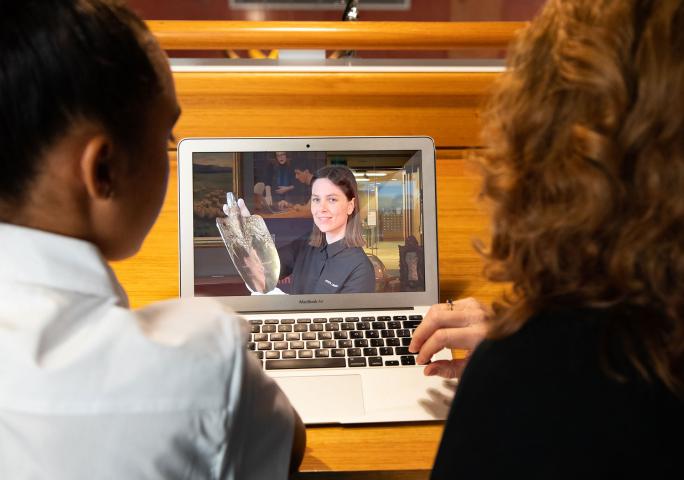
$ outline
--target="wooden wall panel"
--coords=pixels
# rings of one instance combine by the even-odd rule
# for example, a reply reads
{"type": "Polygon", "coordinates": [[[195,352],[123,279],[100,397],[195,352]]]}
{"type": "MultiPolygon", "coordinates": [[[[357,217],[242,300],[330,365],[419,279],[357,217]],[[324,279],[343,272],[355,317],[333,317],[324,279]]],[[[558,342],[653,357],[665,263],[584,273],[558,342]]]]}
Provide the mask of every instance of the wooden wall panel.
{"type": "Polygon", "coordinates": [[[178,138],[197,136],[254,136],[427,135],[433,137],[439,148],[467,147],[480,145],[478,111],[498,74],[492,73],[313,73],[208,72],[199,73],[177,72],[175,76],[178,96],[184,112],[175,133],[178,138]]]}

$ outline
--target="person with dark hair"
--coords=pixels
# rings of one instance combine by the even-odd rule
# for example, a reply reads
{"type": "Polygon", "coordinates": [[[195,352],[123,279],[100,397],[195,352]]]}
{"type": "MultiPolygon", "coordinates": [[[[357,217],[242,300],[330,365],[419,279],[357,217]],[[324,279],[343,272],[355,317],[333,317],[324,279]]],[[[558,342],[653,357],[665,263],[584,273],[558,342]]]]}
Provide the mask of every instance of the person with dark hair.
{"type": "MultiPolygon", "coordinates": [[[[487,337],[472,355],[460,381],[431,478],[553,478],[614,477],[675,478],[680,472],[684,422],[684,156],[684,0],[550,0],[538,18],[519,36],[485,118],[484,196],[494,206],[490,248],[479,247],[488,260],[488,279],[512,284],[512,294],[496,304],[485,320],[487,337]]],[[[432,322],[418,328],[411,349],[421,351],[418,361],[427,361],[431,343],[443,343],[451,324],[436,328],[432,322]]]]}
{"type": "MultiPolygon", "coordinates": [[[[373,293],[375,289],[375,274],[372,264],[362,248],[365,243],[361,233],[357,183],[351,170],[344,166],[321,167],[311,179],[311,194],[310,207],[314,224],[311,233],[291,242],[277,251],[277,261],[262,261],[256,252],[245,256],[245,261],[231,259],[253,293],[284,293],[277,288],[265,291],[262,287],[267,284],[274,286],[275,282],[269,283],[268,278],[283,278],[291,275],[292,280],[289,294],[352,293],[373,293]]],[[[216,220],[229,253],[236,247],[231,243],[245,234],[250,238],[258,237],[266,258],[273,257],[267,252],[274,251],[275,246],[265,245],[272,242],[266,226],[261,217],[252,217],[243,200],[238,198],[237,206],[232,209],[224,205],[226,216],[216,220]],[[260,225],[261,232],[257,235],[244,231],[253,229],[254,225],[260,225]],[[239,215],[243,216],[241,222],[225,220],[239,215]]]]}
{"type": "Polygon", "coordinates": [[[375,274],[371,263],[362,248],[365,243],[361,234],[361,225],[358,201],[358,190],[355,178],[350,169],[344,166],[334,165],[320,168],[311,179],[311,209],[314,225],[310,236],[279,251],[281,266],[281,278],[292,274],[291,294],[316,293],[371,293],[375,291],[375,274]]]}
{"type": "Polygon", "coordinates": [[[161,209],[169,170],[168,141],[180,112],[167,59],[143,22],[117,0],[30,0],[4,3],[0,29],[0,237],[0,467],[2,478],[284,478],[300,464],[304,446],[303,425],[282,392],[243,348],[247,326],[223,305],[207,299],[165,301],[136,311],[128,308],[127,297],[106,262],[136,254],[161,209]]]}

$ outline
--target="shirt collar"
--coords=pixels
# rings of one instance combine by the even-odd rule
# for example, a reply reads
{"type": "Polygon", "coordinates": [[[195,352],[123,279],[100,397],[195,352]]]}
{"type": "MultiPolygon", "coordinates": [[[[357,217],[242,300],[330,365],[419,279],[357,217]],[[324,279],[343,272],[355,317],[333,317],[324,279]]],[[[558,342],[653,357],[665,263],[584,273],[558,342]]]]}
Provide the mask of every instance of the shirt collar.
{"type": "Polygon", "coordinates": [[[97,247],[87,241],[34,229],[4,223],[0,223],[0,281],[38,285],[63,290],[68,290],[103,297],[115,297],[119,305],[128,306],[128,300],[114,273],[105,261],[97,247]]]}
{"type": "Polygon", "coordinates": [[[334,256],[341,252],[345,249],[345,238],[337,241],[326,245],[326,251],[329,258],[334,256]]]}

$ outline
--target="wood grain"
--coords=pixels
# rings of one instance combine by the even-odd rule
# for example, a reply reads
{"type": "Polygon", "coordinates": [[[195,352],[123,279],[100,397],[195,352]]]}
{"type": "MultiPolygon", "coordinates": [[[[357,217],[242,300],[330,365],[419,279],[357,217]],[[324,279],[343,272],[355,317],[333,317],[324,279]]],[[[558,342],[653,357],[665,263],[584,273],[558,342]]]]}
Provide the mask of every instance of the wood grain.
{"type": "Polygon", "coordinates": [[[320,135],[344,136],[429,135],[440,148],[466,147],[481,145],[479,111],[498,75],[494,73],[334,73],[192,72],[176,72],[174,76],[179,99],[183,112],[175,133],[178,138],[198,136],[297,136],[320,135]]]}
{"type": "Polygon", "coordinates": [[[456,48],[484,47],[505,48],[514,39],[517,32],[527,25],[523,22],[311,22],[275,21],[261,22],[233,21],[190,21],[150,20],[147,24],[164,49],[183,50],[213,50],[265,48],[383,50],[440,50],[456,48]]]}

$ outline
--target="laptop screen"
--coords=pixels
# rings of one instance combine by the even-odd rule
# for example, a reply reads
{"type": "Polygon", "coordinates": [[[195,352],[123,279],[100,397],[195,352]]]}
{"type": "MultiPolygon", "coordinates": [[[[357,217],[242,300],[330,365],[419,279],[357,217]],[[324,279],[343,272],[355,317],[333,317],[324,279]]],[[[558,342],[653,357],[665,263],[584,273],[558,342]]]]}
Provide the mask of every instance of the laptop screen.
{"type": "MultiPolygon", "coordinates": [[[[436,246],[434,216],[434,159],[430,149],[419,143],[391,141],[369,144],[366,139],[311,139],[271,139],[259,148],[259,139],[245,139],[238,145],[211,143],[209,139],[197,139],[202,148],[179,149],[180,218],[191,217],[191,247],[187,244],[190,239],[181,222],[181,256],[192,248],[192,262],[181,262],[182,292],[191,295],[242,299],[239,304],[254,304],[246,310],[261,310],[268,303],[311,306],[340,304],[340,297],[358,298],[370,306],[383,307],[385,301],[407,295],[434,296],[436,277],[436,246]],[[241,213],[227,198],[229,194],[245,203],[241,213]],[[263,219],[246,221],[246,214],[263,219]],[[183,206],[191,206],[191,214],[183,206]]],[[[192,139],[182,143],[193,147],[192,139]]]]}

